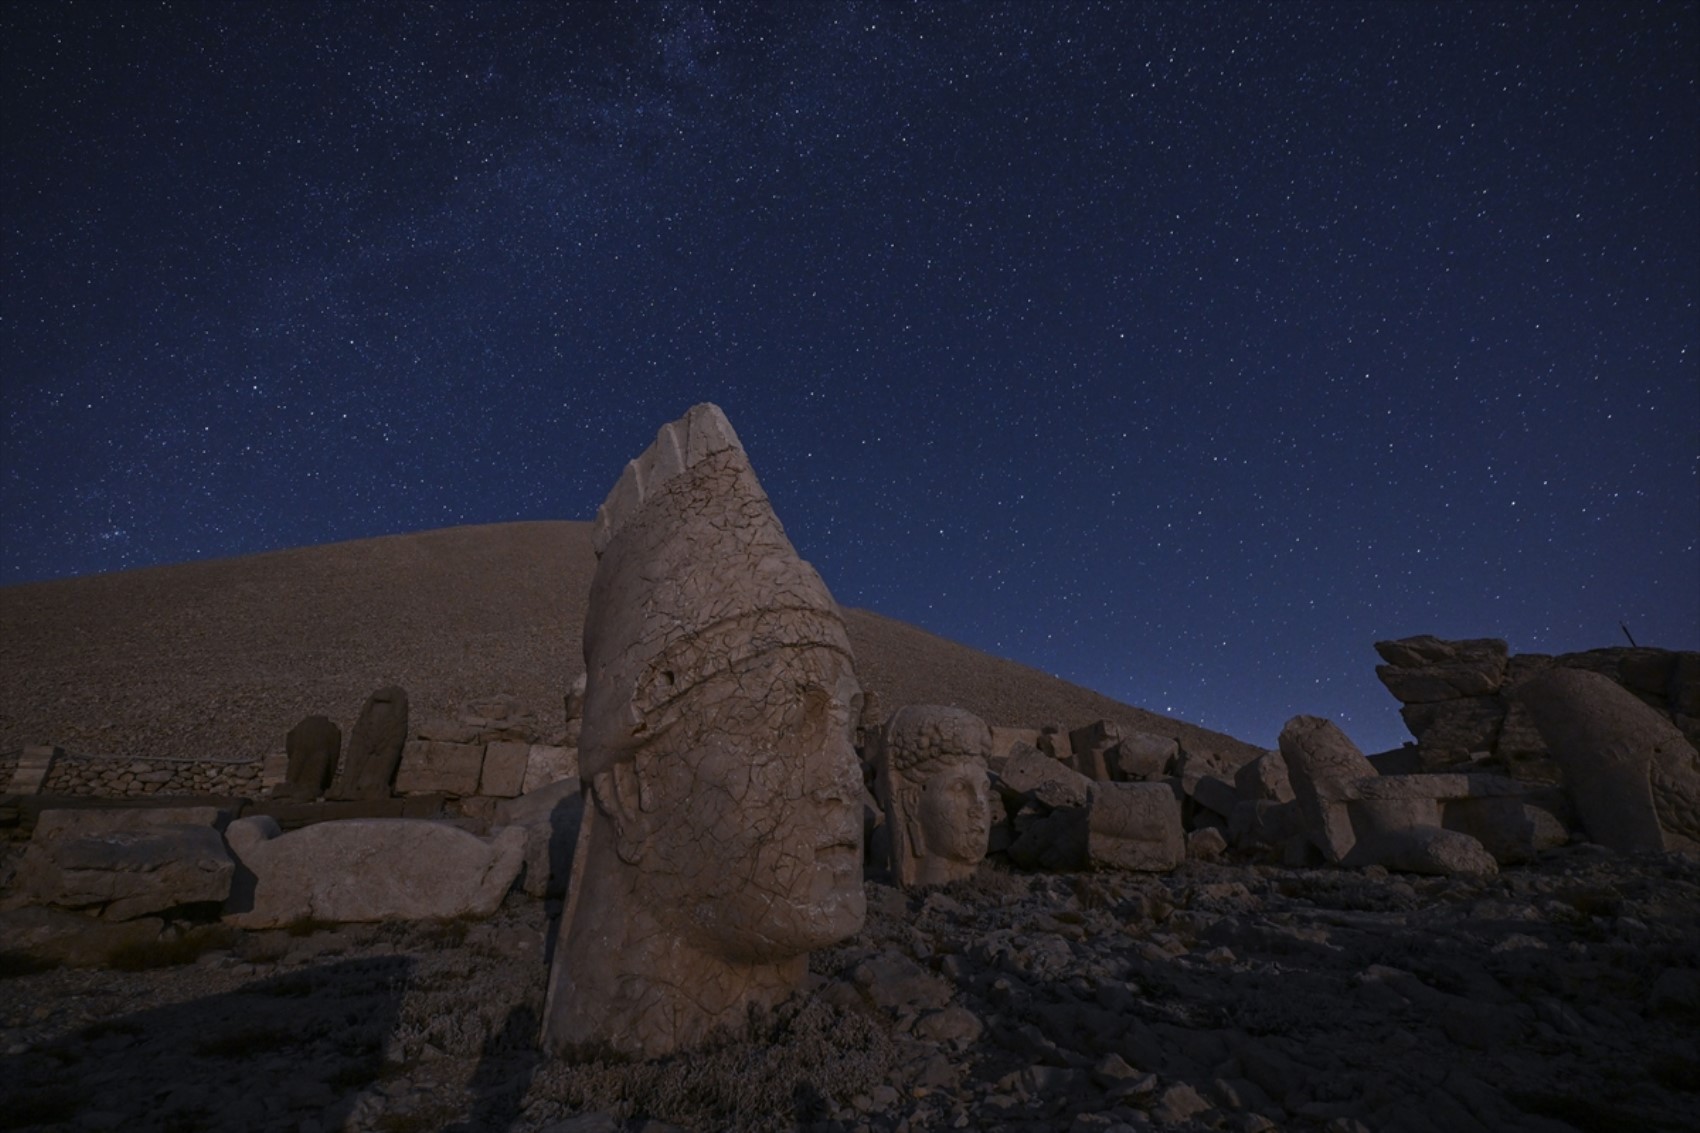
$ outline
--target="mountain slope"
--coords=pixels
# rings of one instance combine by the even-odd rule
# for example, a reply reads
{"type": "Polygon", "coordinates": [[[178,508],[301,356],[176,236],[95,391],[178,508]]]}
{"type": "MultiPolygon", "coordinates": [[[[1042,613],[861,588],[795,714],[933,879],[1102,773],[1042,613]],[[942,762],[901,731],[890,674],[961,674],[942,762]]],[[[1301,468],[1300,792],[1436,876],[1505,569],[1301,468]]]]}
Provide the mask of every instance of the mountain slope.
{"type": "MultiPolygon", "coordinates": [[[[414,719],[448,715],[469,701],[505,692],[548,721],[561,720],[563,691],[582,669],[579,640],[594,565],[589,522],[556,521],[469,526],[0,589],[0,751],[43,741],[94,754],[238,758],[280,750],[285,732],[305,714],[324,713],[348,729],[370,690],[394,682],[409,690],[414,719]]],[[[963,706],[996,724],[1077,726],[1099,717],[1180,737],[1196,748],[1239,748],[1239,741],[1122,704],[1033,669],[959,645],[869,611],[845,611],[864,685],[879,692],[888,711],[904,703],[931,702],[963,706]]]]}

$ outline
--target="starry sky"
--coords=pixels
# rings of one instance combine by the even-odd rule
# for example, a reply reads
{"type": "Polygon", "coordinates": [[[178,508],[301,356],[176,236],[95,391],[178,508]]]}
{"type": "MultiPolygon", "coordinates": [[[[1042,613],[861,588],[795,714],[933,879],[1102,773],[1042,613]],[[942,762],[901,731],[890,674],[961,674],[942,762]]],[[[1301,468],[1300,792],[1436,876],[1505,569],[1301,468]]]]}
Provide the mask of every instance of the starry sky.
{"type": "Polygon", "coordinates": [[[628,459],[695,401],[726,409],[793,539],[841,600],[1269,747],[1290,714],[1328,715],[1371,752],[1409,738],[1374,674],[1374,640],[1416,634],[1506,637],[1516,652],[1555,652],[1625,643],[1700,649],[1700,8],[1692,3],[553,3],[10,3],[0,7],[0,582],[15,583],[470,523],[590,517],[628,459]]]}

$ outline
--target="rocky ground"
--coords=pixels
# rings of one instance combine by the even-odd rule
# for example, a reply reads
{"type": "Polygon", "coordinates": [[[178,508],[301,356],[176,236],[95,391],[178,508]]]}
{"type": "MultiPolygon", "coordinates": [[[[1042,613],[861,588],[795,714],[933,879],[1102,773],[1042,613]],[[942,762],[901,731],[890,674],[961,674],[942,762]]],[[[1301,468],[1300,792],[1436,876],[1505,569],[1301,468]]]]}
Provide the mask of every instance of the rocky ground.
{"type": "Polygon", "coordinates": [[[1468,880],[1192,862],[1171,874],[1014,874],[988,864],[970,881],[910,895],[870,881],[868,926],[853,940],[813,956],[811,992],[717,1049],[644,1064],[568,1064],[540,1059],[532,1049],[546,976],[547,908],[517,895],[490,921],[205,934],[193,948],[130,953],[129,966],[181,960],[161,968],[20,970],[15,962],[0,985],[0,1128],[166,1130],[549,1130],[557,1133],[647,1129],[1054,1130],[1606,1131],[1694,1129],[1700,1109],[1700,861],[1672,854],[1625,858],[1579,843],[1493,877],[1468,880]]]}

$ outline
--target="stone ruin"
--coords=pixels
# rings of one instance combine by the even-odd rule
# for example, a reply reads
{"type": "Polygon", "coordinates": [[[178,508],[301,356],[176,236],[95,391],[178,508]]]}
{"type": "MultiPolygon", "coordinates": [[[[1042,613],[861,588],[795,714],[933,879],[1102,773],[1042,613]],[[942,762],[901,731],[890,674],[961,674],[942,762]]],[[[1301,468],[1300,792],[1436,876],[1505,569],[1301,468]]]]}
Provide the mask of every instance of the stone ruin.
{"type": "Polygon", "coordinates": [[[991,750],[991,730],[975,715],[953,707],[915,705],[899,709],[885,726],[873,755],[876,795],[882,807],[893,874],[901,887],[940,884],[970,876],[986,854],[991,826],[991,802],[987,763],[991,750]]]}
{"type": "MultiPolygon", "coordinates": [[[[1364,867],[1437,875],[1488,875],[1580,836],[1622,852],[1700,850],[1700,654],[1621,648],[1555,657],[1512,656],[1500,640],[1379,642],[1379,676],[1399,701],[1417,743],[1369,758],[1328,720],[1295,716],[1273,750],[1211,751],[1107,721],[1010,729],[951,706],[899,705],[889,715],[858,687],[840,613],[818,575],[795,555],[724,415],[699,405],[629,466],[598,515],[596,575],[584,643],[587,672],[565,696],[566,728],[546,728],[498,696],[450,720],[411,721],[404,689],[382,688],[365,703],[343,754],[341,729],[321,715],[292,728],[265,799],[252,769],[216,780],[231,793],[202,805],[43,810],[2,903],[75,910],[87,936],[189,915],[254,929],[310,922],[490,916],[508,892],[566,897],[542,1028],[551,1050],[650,1057],[689,1047],[801,986],[808,952],[855,933],[863,921],[864,813],[886,855],[866,862],[901,888],[933,887],[973,875],[983,861],[1034,871],[1171,871],[1190,858],[1364,867]]],[[[79,794],[155,792],[180,779],[175,769],[90,777],[87,758],[32,747],[9,767],[11,800],[74,783],[79,794]]]]}
{"type": "Polygon", "coordinates": [[[805,976],[808,951],[851,936],[863,923],[861,789],[852,738],[862,699],[841,614],[816,572],[795,554],[724,414],[702,404],[661,429],[654,444],[628,467],[597,515],[594,545],[598,556],[585,625],[586,683],[579,755],[585,802],[545,1008],[544,1043],[557,1052],[606,1050],[651,1058],[689,1045],[793,994],[805,976]]]}
{"type": "Polygon", "coordinates": [[[1401,716],[1416,741],[1406,751],[1380,761],[1403,771],[1457,770],[1464,765],[1531,781],[1558,783],[1562,775],[1527,705],[1511,693],[1538,675],[1551,669],[1592,672],[1620,686],[1672,724],[1693,745],[1700,746],[1700,652],[1644,648],[1612,648],[1558,655],[1510,653],[1507,643],[1499,639],[1446,640],[1424,635],[1374,644],[1384,663],[1375,668],[1377,676],[1401,705],[1401,716]]]}

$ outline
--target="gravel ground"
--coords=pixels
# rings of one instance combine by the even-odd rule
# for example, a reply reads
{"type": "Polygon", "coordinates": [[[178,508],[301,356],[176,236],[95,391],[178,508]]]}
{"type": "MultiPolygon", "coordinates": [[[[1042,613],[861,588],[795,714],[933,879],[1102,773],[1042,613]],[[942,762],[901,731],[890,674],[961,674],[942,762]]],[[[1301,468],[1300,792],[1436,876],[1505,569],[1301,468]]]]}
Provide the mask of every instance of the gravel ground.
{"type": "Polygon", "coordinates": [[[551,1063],[532,1049],[546,976],[547,909],[517,896],[488,922],[365,926],[239,934],[184,965],[149,971],[53,970],[0,981],[0,1127],[16,1129],[553,1131],[711,1129],[859,1131],[938,1129],[1456,1131],[1689,1130],[1700,1101],[1700,862],[1679,856],[1620,857],[1580,844],[1481,881],[1193,863],[1171,874],[1010,874],[989,863],[969,881],[909,894],[869,882],[870,920],[859,936],[812,957],[811,991],[713,1050],[640,1064],[551,1063]]]}

